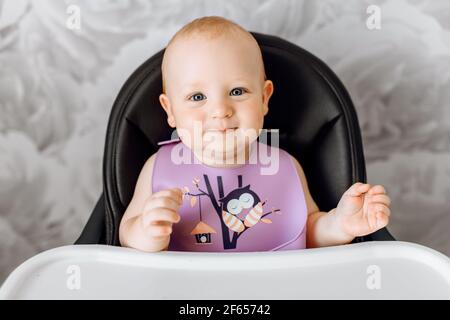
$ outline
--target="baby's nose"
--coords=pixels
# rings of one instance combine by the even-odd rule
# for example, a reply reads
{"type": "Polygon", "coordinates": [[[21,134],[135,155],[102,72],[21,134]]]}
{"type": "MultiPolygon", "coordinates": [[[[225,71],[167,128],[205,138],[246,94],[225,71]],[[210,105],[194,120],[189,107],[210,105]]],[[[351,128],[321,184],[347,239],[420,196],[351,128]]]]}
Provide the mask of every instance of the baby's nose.
{"type": "Polygon", "coordinates": [[[232,108],[228,106],[225,104],[217,104],[219,105],[215,105],[212,109],[212,117],[215,118],[228,118],[232,116],[233,112],[232,108]]]}

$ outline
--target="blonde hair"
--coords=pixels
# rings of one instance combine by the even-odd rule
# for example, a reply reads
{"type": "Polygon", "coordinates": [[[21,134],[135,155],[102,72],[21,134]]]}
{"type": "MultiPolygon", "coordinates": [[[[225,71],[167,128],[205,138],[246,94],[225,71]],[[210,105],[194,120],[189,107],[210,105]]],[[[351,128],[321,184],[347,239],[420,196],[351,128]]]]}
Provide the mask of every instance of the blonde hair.
{"type": "MultiPolygon", "coordinates": [[[[215,39],[224,35],[233,35],[246,37],[255,43],[259,47],[257,42],[253,35],[235,22],[219,16],[207,16],[205,17],[198,18],[185,25],[179,30],[174,35],[169,41],[166,47],[166,51],[173,43],[182,38],[200,34],[207,37],[209,39],[215,39]]],[[[164,53],[163,59],[161,67],[162,71],[162,82],[163,92],[165,92],[165,74],[166,54],[164,53]]],[[[263,78],[266,79],[264,65],[262,62],[263,78]]],[[[262,61],[262,55],[260,49],[261,60],[262,61]]]]}

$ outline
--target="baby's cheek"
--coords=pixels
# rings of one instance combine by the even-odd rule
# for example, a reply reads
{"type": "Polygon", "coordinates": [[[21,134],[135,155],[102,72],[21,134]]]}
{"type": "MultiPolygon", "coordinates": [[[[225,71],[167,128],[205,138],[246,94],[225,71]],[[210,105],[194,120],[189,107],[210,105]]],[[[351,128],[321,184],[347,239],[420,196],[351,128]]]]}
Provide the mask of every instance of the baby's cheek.
{"type": "Polygon", "coordinates": [[[260,115],[256,114],[249,114],[243,121],[244,126],[247,128],[254,130],[257,135],[259,134],[259,128],[260,130],[263,126],[263,119],[260,115]]]}
{"type": "Polygon", "coordinates": [[[240,108],[242,109],[236,111],[236,115],[237,117],[241,123],[250,125],[251,124],[257,122],[261,119],[260,114],[255,107],[248,107],[246,108],[240,108]]]}
{"type": "Polygon", "coordinates": [[[198,130],[204,131],[203,130],[205,121],[205,117],[202,114],[198,113],[192,113],[185,115],[184,120],[185,124],[186,122],[186,127],[190,128],[191,131],[198,130]]]}
{"type": "Polygon", "coordinates": [[[195,145],[199,145],[205,141],[205,133],[203,129],[203,125],[201,121],[196,121],[192,123],[189,126],[187,125],[182,128],[177,127],[177,131],[179,135],[180,135],[183,142],[188,146],[192,148],[195,145]]]}
{"type": "Polygon", "coordinates": [[[202,115],[197,113],[198,112],[183,112],[179,114],[179,115],[177,123],[177,128],[180,127],[185,129],[186,130],[192,131],[201,129],[204,123],[204,119],[202,115]]]}

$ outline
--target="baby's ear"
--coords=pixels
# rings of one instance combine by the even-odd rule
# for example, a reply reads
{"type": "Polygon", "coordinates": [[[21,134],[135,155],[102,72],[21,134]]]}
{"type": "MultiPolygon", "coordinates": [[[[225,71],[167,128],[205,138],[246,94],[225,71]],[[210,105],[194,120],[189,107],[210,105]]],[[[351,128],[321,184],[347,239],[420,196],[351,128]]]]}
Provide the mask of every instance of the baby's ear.
{"type": "Polygon", "coordinates": [[[159,100],[162,107],[165,111],[167,115],[167,121],[169,125],[173,128],[177,127],[176,126],[175,119],[172,110],[172,106],[171,108],[170,102],[166,94],[162,93],[159,97],[159,100]]]}
{"type": "Polygon", "coordinates": [[[265,116],[268,112],[268,106],[269,100],[273,93],[274,88],[273,83],[271,80],[265,80],[263,90],[263,106],[264,114],[265,116]]]}

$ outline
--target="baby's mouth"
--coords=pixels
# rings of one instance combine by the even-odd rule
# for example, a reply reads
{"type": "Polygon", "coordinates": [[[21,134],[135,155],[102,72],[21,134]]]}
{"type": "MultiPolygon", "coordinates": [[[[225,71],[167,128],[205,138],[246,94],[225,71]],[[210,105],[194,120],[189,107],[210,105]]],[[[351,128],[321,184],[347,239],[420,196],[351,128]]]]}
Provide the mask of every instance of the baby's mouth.
{"type": "Polygon", "coordinates": [[[215,132],[222,132],[220,133],[230,132],[238,129],[238,127],[229,127],[231,128],[226,128],[210,129],[206,131],[215,132]]]}

